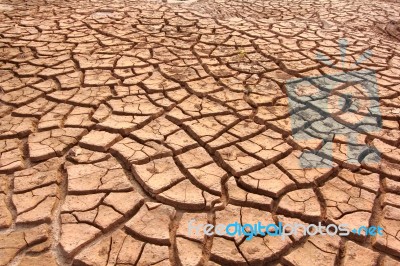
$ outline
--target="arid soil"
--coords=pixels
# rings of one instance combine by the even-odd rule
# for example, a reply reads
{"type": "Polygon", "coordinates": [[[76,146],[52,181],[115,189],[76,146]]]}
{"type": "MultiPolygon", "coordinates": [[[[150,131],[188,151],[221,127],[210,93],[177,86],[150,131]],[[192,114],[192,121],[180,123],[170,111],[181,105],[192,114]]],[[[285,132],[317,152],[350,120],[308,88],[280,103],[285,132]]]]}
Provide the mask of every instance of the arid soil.
{"type": "Polygon", "coordinates": [[[399,33],[400,3],[395,1],[299,0],[295,1],[275,0],[124,1],[120,0],[32,1],[2,0],[0,7],[0,265],[300,265],[400,265],[400,48],[399,33]],[[198,223],[262,223],[348,224],[351,229],[361,226],[380,226],[384,228],[383,236],[358,235],[353,233],[346,237],[324,235],[280,237],[256,237],[247,242],[243,237],[188,235],[188,221],[195,218],[198,223]],[[285,86],[289,80],[325,76],[335,85],[327,108],[319,100],[319,83],[311,83],[297,92],[308,99],[291,106],[285,86]],[[332,146],[333,162],[329,163],[329,153],[316,153],[313,158],[325,167],[303,167],[300,163],[303,150],[318,150],[332,146]],[[350,139],[331,130],[333,126],[353,124],[365,117],[369,119],[354,132],[358,137],[350,139]],[[350,82],[335,77],[343,73],[356,76],[360,70],[374,70],[374,78],[366,81],[359,77],[350,82]],[[371,96],[362,88],[367,82],[375,85],[377,95],[371,96]],[[295,137],[294,128],[304,130],[302,137],[295,137]],[[380,154],[380,161],[370,160],[373,155],[380,154]]]}

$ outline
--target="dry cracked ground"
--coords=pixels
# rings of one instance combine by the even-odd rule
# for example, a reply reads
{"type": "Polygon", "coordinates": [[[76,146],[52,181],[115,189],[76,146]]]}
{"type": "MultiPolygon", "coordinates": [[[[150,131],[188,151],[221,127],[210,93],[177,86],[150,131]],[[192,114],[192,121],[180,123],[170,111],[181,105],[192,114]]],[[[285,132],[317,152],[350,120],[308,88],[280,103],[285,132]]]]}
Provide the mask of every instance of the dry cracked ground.
{"type": "Polygon", "coordinates": [[[397,21],[400,17],[400,3],[394,1],[288,0],[118,1],[83,0],[71,1],[3,1],[0,9],[0,265],[389,265],[400,265],[400,32],[397,21]],[[295,235],[287,238],[260,236],[248,241],[242,237],[188,235],[188,222],[194,218],[199,223],[264,223],[347,224],[352,228],[363,226],[382,226],[385,234],[376,237],[351,233],[348,237],[320,235],[311,236],[295,235]],[[285,84],[290,80],[322,76],[327,77],[334,88],[328,94],[320,93],[323,83],[311,81],[297,89],[298,101],[290,105],[285,84]],[[304,150],[315,150],[310,159],[316,167],[303,167],[299,162],[304,150]],[[375,72],[371,79],[357,75],[362,69],[375,72]],[[378,93],[370,95],[365,89],[367,83],[373,84],[378,93]],[[340,73],[349,73],[353,79],[341,79],[340,73]],[[331,148],[333,163],[325,148],[331,148]],[[346,40],[347,46],[338,46],[341,40],[346,40]]]}

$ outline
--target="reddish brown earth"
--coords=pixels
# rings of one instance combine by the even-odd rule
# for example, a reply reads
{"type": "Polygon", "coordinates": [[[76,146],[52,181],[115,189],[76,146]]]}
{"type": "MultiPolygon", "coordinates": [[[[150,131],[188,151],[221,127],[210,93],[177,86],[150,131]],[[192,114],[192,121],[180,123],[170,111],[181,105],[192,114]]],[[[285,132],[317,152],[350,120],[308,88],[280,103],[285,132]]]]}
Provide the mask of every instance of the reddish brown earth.
{"type": "MultiPolygon", "coordinates": [[[[3,0],[0,8],[0,265],[376,265],[400,265],[400,47],[396,22],[400,16],[400,3],[391,1],[312,0],[308,1],[166,1],[13,1],[3,0]],[[362,69],[376,70],[383,129],[378,133],[366,133],[360,136],[361,141],[375,147],[383,154],[380,163],[362,162],[350,165],[343,154],[347,139],[335,137],[334,168],[304,169],[297,165],[302,150],[320,148],[321,140],[300,141],[292,137],[288,103],[284,84],[290,79],[362,69]],[[385,235],[377,237],[350,235],[346,237],[313,236],[307,237],[293,236],[284,240],[278,237],[257,237],[247,242],[243,238],[187,236],[187,223],[192,218],[204,223],[257,222],[347,223],[352,226],[383,226],[385,235]],[[342,63],[337,41],[344,38],[348,41],[347,55],[342,63]],[[330,68],[315,59],[318,52],[326,54],[335,64],[330,68]],[[372,56],[357,66],[353,64],[367,48],[372,50],[372,56]]],[[[343,89],[362,99],[362,93],[357,87],[344,84],[343,89]]],[[[357,119],[357,112],[348,119],[357,119]]]]}

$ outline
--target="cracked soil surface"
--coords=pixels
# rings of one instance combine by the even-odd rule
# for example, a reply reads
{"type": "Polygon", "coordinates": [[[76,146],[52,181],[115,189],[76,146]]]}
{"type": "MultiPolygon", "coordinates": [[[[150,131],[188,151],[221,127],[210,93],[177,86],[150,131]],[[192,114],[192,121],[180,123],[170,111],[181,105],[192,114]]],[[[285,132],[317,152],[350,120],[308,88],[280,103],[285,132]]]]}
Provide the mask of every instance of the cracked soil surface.
{"type": "Polygon", "coordinates": [[[116,0],[38,1],[2,0],[0,8],[0,265],[324,265],[400,265],[400,52],[398,20],[400,16],[400,3],[395,1],[315,0],[252,0],[144,1],[116,0]],[[188,235],[188,222],[194,218],[199,223],[277,223],[334,224],[345,223],[352,227],[379,225],[384,228],[384,236],[355,235],[330,237],[326,235],[279,237],[256,237],[246,242],[243,236],[231,237],[188,235]],[[332,77],[335,88],[331,94],[321,93],[321,82],[309,82],[296,92],[299,97],[292,106],[285,85],[291,79],[324,76],[332,77]],[[318,162],[318,167],[302,167],[299,163],[303,150],[322,150],[310,157],[308,162],[318,162]],[[375,71],[374,79],[364,81],[357,74],[361,69],[375,71]],[[363,90],[362,82],[369,82],[377,88],[377,95],[371,96],[363,90]],[[340,73],[351,73],[354,83],[341,79],[340,73]],[[347,128],[364,117],[368,120],[357,128],[347,128]],[[327,162],[326,149],[333,151],[333,162],[327,162]],[[344,53],[338,42],[344,38],[347,42],[344,53]],[[333,104],[327,107],[322,101],[328,97],[333,104]],[[372,160],[378,152],[381,156],[380,161],[372,160]]]}

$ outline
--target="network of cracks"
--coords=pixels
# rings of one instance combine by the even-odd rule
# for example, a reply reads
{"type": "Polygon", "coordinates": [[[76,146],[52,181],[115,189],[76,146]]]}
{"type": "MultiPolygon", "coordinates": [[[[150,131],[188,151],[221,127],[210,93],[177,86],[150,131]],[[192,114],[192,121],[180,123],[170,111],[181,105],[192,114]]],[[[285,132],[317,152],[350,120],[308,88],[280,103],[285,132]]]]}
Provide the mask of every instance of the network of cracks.
{"type": "Polygon", "coordinates": [[[1,1],[0,10],[0,265],[333,265],[400,265],[400,49],[395,20],[400,17],[400,3],[384,1],[305,0],[291,1],[221,0],[175,1],[1,1]],[[350,228],[379,225],[385,229],[382,237],[351,233],[345,237],[318,234],[314,236],[295,235],[288,237],[258,236],[246,242],[245,236],[224,236],[188,235],[188,224],[191,219],[209,224],[258,223],[348,224],[350,228]],[[295,99],[289,97],[286,85],[289,80],[306,80],[306,86],[298,86],[295,99]],[[315,167],[304,167],[299,163],[305,151],[314,151],[310,159],[315,167]],[[321,93],[323,84],[309,77],[325,77],[332,86],[330,93],[321,93]],[[377,90],[372,97],[365,89],[366,82],[377,90]],[[373,79],[358,74],[365,70],[373,71],[373,79]],[[351,81],[340,78],[343,73],[352,77],[351,81]],[[340,46],[340,40],[346,40],[346,47],[340,46]]]}

